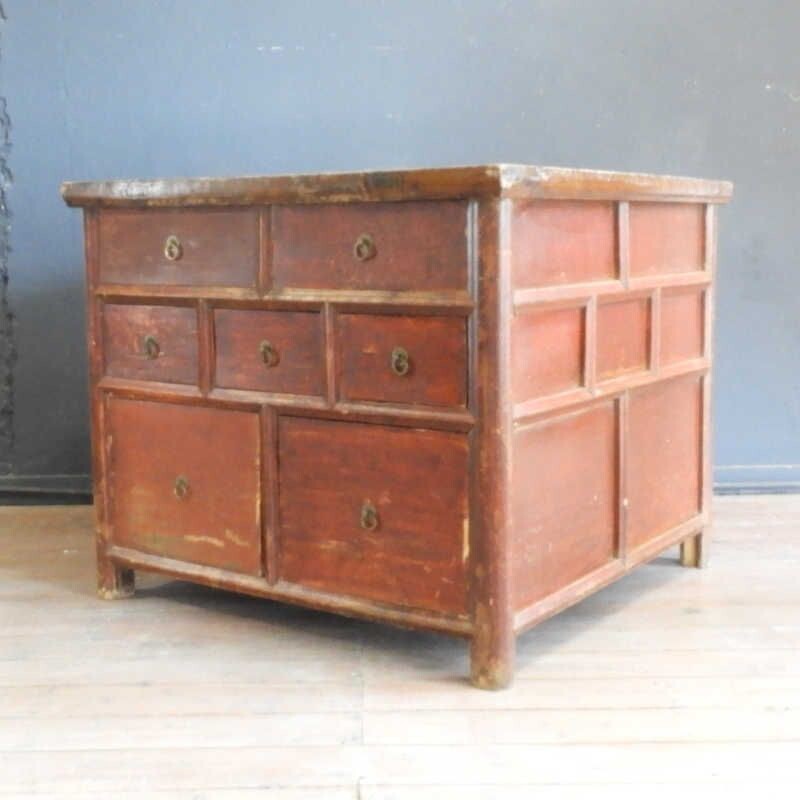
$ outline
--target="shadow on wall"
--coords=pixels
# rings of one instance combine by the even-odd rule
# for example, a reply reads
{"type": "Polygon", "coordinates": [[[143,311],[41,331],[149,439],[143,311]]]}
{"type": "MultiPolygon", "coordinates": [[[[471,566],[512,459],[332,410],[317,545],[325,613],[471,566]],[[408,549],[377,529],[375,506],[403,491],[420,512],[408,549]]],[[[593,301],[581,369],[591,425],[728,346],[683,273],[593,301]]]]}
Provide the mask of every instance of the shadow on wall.
{"type": "Polygon", "coordinates": [[[57,284],[49,282],[36,291],[14,292],[13,334],[2,340],[3,346],[11,351],[11,363],[2,365],[10,374],[17,357],[24,358],[26,365],[36,376],[36,390],[27,392],[24,409],[19,409],[14,397],[11,376],[3,390],[4,421],[8,427],[0,444],[0,495],[4,503],[19,493],[54,494],[68,501],[71,495],[87,500],[90,490],[90,433],[88,411],[88,380],[85,335],[83,328],[84,285],[78,276],[72,282],[57,284]],[[57,352],[54,352],[51,338],[40,333],[54,327],[59,326],[57,352]],[[14,448],[14,439],[27,442],[24,460],[14,448]],[[67,325],[64,319],[64,308],[80,309],[70,317],[73,324],[67,325]]]}

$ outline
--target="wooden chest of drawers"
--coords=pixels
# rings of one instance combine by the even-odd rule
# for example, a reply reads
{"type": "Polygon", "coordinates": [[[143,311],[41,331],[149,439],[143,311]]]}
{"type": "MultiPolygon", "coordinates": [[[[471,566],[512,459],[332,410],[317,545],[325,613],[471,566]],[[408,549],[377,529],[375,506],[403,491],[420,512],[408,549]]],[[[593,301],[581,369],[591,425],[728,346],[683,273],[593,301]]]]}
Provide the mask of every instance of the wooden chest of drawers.
{"type": "Polygon", "coordinates": [[[502,687],[512,679],[515,636],[680,541],[684,564],[699,565],[706,553],[710,489],[710,380],[717,205],[730,198],[731,184],[679,178],[499,165],[478,167],[310,176],[64,184],[66,203],[85,208],[85,222],[99,591],[106,599],[130,595],[137,568],[335,612],[464,636],[471,641],[472,681],[480,687],[502,687]]]}

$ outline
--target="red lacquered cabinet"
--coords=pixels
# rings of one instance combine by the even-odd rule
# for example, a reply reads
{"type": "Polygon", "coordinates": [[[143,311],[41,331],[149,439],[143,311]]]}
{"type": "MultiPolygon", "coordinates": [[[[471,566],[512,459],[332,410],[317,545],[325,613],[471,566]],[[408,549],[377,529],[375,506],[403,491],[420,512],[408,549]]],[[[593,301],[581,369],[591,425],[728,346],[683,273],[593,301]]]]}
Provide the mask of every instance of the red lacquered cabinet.
{"type": "Polygon", "coordinates": [[[67,204],[84,207],[85,223],[99,593],[107,599],[132,595],[137,569],[315,608],[465,637],[471,642],[472,681],[481,688],[498,688],[511,682],[516,635],[680,542],[682,563],[700,567],[708,553],[713,295],[718,206],[732,195],[729,182],[511,165],[299,176],[69,183],[62,188],[67,204]]]}

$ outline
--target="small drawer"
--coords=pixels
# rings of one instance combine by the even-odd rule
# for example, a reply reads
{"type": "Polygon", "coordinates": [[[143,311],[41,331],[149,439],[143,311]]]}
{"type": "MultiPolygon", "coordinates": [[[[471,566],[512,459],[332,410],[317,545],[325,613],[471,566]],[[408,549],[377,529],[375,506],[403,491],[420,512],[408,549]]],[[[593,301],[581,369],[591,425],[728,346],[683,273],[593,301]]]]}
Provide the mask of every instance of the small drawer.
{"type": "Polygon", "coordinates": [[[157,284],[181,286],[211,286],[254,287],[256,282],[259,248],[258,214],[257,210],[104,210],[99,218],[99,270],[101,282],[116,284],[157,284]]]}
{"type": "Polygon", "coordinates": [[[322,395],[324,391],[324,356],[322,319],[320,312],[218,309],[214,312],[216,353],[215,385],[222,388],[242,389],[267,392],[315,395],[322,395]]]}
{"type": "Polygon", "coordinates": [[[261,574],[259,479],[260,469],[258,414],[249,412],[134,400],[111,397],[107,407],[108,476],[111,499],[112,543],[149,553],[253,575],[261,574]]]}
{"type": "Polygon", "coordinates": [[[354,314],[347,313],[339,316],[337,321],[338,349],[337,355],[339,395],[342,400],[387,402],[441,406],[464,406],[466,402],[467,372],[466,321],[459,317],[437,317],[354,314]]]}
{"type": "Polygon", "coordinates": [[[467,208],[464,202],[442,201],[436,202],[370,203],[343,205],[278,206],[273,209],[272,222],[273,255],[272,268],[275,288],[333,289],[406,291],[467,290],[467,208]]]}
{"type": "Polygon", "coordinates": [[[465,564],[468,554],[467,437],[462,434],[286,417],[279,419],[280,578],[317,589],[408,607],[457,614],[466,612],[465,564]]]}
{"type": "Polygon", "coordinates": [[[197,317],[194,308],[148,305],[106,304],[103,310],[105,373],[111,377],[184,384],[197,384],[198,372],[197,317]]]}

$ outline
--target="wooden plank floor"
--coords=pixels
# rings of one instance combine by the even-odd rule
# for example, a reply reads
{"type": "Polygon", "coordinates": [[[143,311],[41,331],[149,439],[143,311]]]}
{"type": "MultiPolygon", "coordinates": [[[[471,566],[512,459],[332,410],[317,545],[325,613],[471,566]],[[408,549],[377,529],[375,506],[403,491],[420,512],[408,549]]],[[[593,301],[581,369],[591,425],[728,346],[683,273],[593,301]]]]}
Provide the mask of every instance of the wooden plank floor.
{"type": "Polygon", "coordinates": [[[679,568],[674,551],[521,637],[516,685],[504,693],[481,692],[466,685],[466,643],[433,635],[402,631],[141,575],[135,599],[105,603],[94,596],[90,509],[83,507],[0,507],[0,797],[274,798],[278,800],[474,800],[485,798],[664,798],[797,797],[800,792],[800,496],[716,498],[715,542],[708,571],[679,568]]]}

